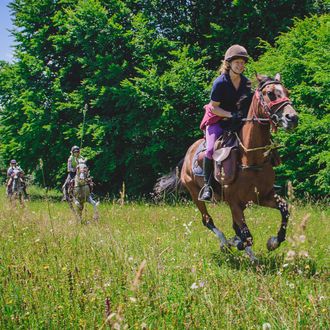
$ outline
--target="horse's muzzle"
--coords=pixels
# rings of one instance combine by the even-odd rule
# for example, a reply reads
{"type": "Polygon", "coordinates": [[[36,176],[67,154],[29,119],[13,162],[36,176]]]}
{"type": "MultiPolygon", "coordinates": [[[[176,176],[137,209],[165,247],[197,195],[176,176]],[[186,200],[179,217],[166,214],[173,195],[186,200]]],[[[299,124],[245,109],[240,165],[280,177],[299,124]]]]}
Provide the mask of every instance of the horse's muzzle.
{"type": "Polygon", "coordinates": [[[298,123],[298,116],[295,114],[287,114],[283,116],[281,120],[282,122],[283,128],[287,130],[291,130],[297,127],[298,123]]]}

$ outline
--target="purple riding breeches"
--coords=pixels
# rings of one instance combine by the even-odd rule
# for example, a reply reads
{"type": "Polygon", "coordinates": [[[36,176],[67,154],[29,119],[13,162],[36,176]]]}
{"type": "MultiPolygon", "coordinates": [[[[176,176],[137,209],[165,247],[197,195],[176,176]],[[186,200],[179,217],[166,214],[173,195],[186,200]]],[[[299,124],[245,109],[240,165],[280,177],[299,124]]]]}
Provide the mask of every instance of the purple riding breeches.
{"type": "Polygon", "coordinates": [[[214,123],[216,124],[208,125],[207,125],[205,130],[206,144],[206,150],[205,157],[212,159],[213,154],[214,150],[214,145],[217,139],[222,135],[224,131],[223,130],[220,126],[219,123],[214,123]]]}

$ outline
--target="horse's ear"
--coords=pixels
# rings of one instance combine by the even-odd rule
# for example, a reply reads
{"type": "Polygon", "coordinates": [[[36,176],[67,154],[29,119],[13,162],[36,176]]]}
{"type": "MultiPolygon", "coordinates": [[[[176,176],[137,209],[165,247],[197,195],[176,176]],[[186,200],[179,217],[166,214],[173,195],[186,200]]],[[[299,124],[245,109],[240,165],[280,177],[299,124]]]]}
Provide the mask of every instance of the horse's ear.
{"type": "Polygon", "coordinates": [[[259,74],[255,72],[256,79],[257,79],[259,83],[264,79],[264,76],[259,74]]]}
{"type": "Polygon", "coordinates": [[[280,72],[279,74],[278,72],[275,76],[274,80],[275,78],[275,82],[276,81],[280,82],[281,80],[280,72]]]}

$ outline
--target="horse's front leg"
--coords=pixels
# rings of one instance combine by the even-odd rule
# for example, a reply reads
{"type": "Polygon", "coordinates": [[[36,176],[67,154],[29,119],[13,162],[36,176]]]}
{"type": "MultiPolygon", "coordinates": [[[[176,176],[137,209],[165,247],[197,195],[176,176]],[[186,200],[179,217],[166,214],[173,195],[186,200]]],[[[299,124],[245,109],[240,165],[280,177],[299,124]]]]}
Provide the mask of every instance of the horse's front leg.
{"type": "Polygon", "coordinates": [[[76,217],[78,222],[81,222],[82,220],[83,203],[80,201],[79,201],[77,197],[73,194],[72,196],[72,202],[71,201],[69,203],[70,207],[73,211],[76,217]],[[71,205],[73,204],[71,203],[73,202],[75,206],[71,205]]]}
{"type": "Polygon", "coordinates": [[[240,239],[234,239],[234,245],[240,250],[245,250],[251,261],[256,261],[257,259],[254,254],[252,250],[253,241],[253,237],[245,221],[244,212],[243,213],[244,208],[243,208],[239,205],[235,205],[231,204],[230,206],[232,214],[233,224],[233,228],[236,234],[239,238],[240,239]]]}
{"type": "Polygon", "coordinates": [[[92,204],[94,212],[93,219],[96,221],[98,221],[99,217],[98,208],[99,202],[94,201],[91,195],[89,195],[88,200],[89,203],[92,204]]]}
{"type": "Polygon", "coordinates": [[[268,207],[275,208],[279,210],[281,214],[281,225],[276,237],[272,236],[268,239],[267,243],[267,247],[269,251],[272,251],[279,247],[282,242],[285,241],[286,237],[286,231],[289,218],[288,204],[287,203],[283,198],[278,195],[273,191],[272,192],[269,198],[264,200],[260,200],[260,205],[268,207]]]}

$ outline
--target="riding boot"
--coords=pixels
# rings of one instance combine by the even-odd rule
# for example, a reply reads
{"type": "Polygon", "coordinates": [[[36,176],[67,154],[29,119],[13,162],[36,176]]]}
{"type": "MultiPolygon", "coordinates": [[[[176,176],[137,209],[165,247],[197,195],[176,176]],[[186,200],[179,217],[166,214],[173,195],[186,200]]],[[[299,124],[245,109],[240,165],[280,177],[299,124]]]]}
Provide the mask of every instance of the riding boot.
{"type": "Polygon", "coordinates": [[[201,192],[202,193],[200,197],[199,196],[199,200],[203,201],[207,201],[207,202],[211,201],[212,197],[212,193],[211,182],[213,166],[213,160],[206,157],[204,157],[203,165],[204,175],[204,180],[205,184],[201,192]]]}

